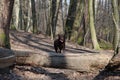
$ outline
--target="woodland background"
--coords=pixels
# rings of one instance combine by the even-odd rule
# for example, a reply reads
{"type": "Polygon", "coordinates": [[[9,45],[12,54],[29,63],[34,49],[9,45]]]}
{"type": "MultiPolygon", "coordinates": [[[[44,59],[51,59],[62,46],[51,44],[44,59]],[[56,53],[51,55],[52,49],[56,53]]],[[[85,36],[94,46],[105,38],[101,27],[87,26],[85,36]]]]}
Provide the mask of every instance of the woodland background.
{"type": "MultiPolygon", "coordinates": [[[[117,69],[119,69],[120,61],[119,57],[120,57],[120,16],[119,17],[120,11],[120,0],[1,0],[0,3],[0,49],[1,53],[0,56],[3,60],[7,53],[12,53],[11,49],[12,49],[16,56],[16,63],[19,64],[19,63],[24,64],[30,64],[32,68],[28,69],[26,66],[24,69],[23,65],[24,71],[26,67],[29,72],[33,67],[35,63],[37,66],[37,70],[42,71],[41,69],[45,70],[45,69],[41,67],[42,63],[45,63],[49,68],[52,64],[53,67],[61,67],[73,69],[86,70],[86,72],[92,71],[92,70],[96,71],[103,70],[98,73],[98,76],[94,76],[95,80],[97,79],[95,78],[102,75],[103,74],[104,76],[104,69],[106,74],[107,71],[113,71],[113,72],[117,70],[117,73],[112,73],[114,74],[118,76],[119,76],[120,70],[117,69]],[[52,41],[54,41],[54,40],[58,34],[65,34],[66,41],[67,45],[66,52],[65,54],[54,54],[52,41]],[[22,51],[17,51],[13,49],[22,49],[22,51]],[[28,49],[32,51],[30,52],[26,52],[24,51],[28,49]],[[79,47],[74,47],[75,45],[79,45],[79,47]],[[88,51],[85,47],[89,48],[89,50],[88,51]],[[72,45],[70,47],[68,43],[72,45]],[[77,54],[74,54],[76,50],[77,54]],[[34,54],[38,52],[40,53],[38,54],[34,54]],[[39,70],[39,66],[41,68],[40,70],[39,70]],[[80,53],[85,53],[83,54],[80,53]],[[74,61],[75,63],[72,62],[74,61]]],[[[43,75],[49,74],[51,80],[55,77],[50,76],[53,73],[44,71],[42,72],[37,72],[40,74],[45,74],[43,75]]],[[[15,65],[15,72],[19,67],[19,70],[21,70],[21,66],[15,65]]],[[[11,62],[9,60],[5,62],[7,63],[11,62]]],[[[62,75],[64,77],[62,78],[66,78],[66,75],[62,75]]],[[[102,80],[106,78],[103,76],[102,80]]],[[[56,71],[55,73],[60,76],[56,71]]],[[[70,79],[63,79],[65,80],[69,80],[70,79]]],[[[61,73],[64,74],[64,72],[61,73]]],[[[105,75],[108,76],[110,75],[105,75]]]]}

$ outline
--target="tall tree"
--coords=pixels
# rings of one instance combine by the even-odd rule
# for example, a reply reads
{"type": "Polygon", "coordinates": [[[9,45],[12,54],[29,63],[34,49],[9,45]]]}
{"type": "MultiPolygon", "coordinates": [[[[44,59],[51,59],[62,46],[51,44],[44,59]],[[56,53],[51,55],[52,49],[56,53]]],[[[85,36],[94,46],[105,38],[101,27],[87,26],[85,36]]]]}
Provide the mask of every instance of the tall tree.
{"type": "Polygon", "coordinates": [[[115,28],[114,26],[115,30],[114,33],[115,31],[114,38],[114,49],[115,53],[110,62],[106,67],[107,69],[112,71],[115,70],[120,67],[120,31],[119,18],[119,6],[118,8],[119,4],[118,6],[119,0],[112,0],[113,10],[113,19],[115,24],[115,28]]]}
{"type": "Polygon", "coordinates": [[[33,33],[37,33],[37,26],[36,13],[35,4],[35,0],[31,0],[31,5],[32,11],[32,15],[33,27],[33,33]]]}
{"type": "Polygon", "coordinates": [[[18,31],[19,27],[19,23],[20,15],[19,17],[20,11],[20,0],[15,0],[14,4],[15,2],[14,7],[13,12],[14,10],[13,14],[14,12],[13,16],[16,18],[13,19],[15,27],[18,31]]]}
{"type": "Polygon", "coordinates": [[[67,18],[65,26],[66,26],[65,31],[65,33],[68,40],[69,38],[69,41],[72,33],[72,31],[74,22],[76,14],[77,5],[77,1],[79,0],[70,0],[70,4],[67,18]]]}
{"type": "Polygon", "coordinates": [[[77,37],[80,36],[81,30],[80,32],[81,27],[80,26],[83,20],[81,19],[83,19],[84,7],[84,1],[82,0],[78,0],[77,2],[77,6],[75,19],[73,25],[73,27],[71,37],[72,42],[73,41],[77,41],[77,37]]]}
{"type": "Polygon", "coordinates": [[[58,29],[59,27],[57,25],[59,20],[61,19],[58,20],[58,14],[60,19],[61,12],[61,8],[59,7],[63,7],[59,5],[61,5],[61,1],[63,0],[52,0],[52,4],[51,7],[52,5],[51,10],[51,17],[52,15],[51,19],[52,18],[51,22],[53,35],[54,38],[56,33],[57,35],[56,31],[57,33],[56,29],[57,31],[56,27],[56,25],[58,29]],[[60,11],[60,12],[59,13],[59,11],[60,11]]]}
{"type": "Polygon", "coordinates": [[[113,4],[113,18],[115,25],[115,29],[114,33],[115,31],[114,44],[114,48],[115,54],[117,54],[120,47],[120,31],[119,18],[120,18],[119,16],[119,12],[118,8],[119,10],[118,5],[118,0],[112,0],[113,4]]]}
{"type": "Polygon", "coordinates": [[[95,29],[94,20],[93,7],[93,0],[89,0],[89,13],[90,25],[91,36],[93,44],[94,49],[100,49],[97,39],[95,29]]]}
{"type": "Polygon", "coordinates": [[[32,29],[32,18],[31,5],[31,0],[28,0],[28,7],[29,7],[27,11],[27,26],[26,31],[29,32],[33,32],[31,31],[32,29]]]}
{"type": "Polygon", "coordinates": [[[2,2],[0,3],[2,3],[1,7],[0,16],[0,47],[6,48],[10,49],[10,46],[9,35],[10,21],[11,21],[12,13],[13,8],[14,0],[2,0],[2,2]]]}
{"type": "Polygon", "coordinates": [[[55,35],[60,34],[64,34],[64,27],[63,29],[64,25],[63,22],[64,22],[63,18],[62,5],[62,0],[59,0],[58,5],[57,15],[56,13],[57,17],[56,15],[57,19],[56,20],[56,24],[55,29],[56,27],[55,31],[55,35]]]}
{"type": "Polygon", "coordinates": [[[48,17],[48,23],[46,33],[47,35],[51,36],[52,41],[53,39],[53,23],[52,25],[53,18],[52,20],[53,16],[52,18],[53,14],[52,9],[53,9],[52,2],[52,0],[49,0],[48,4],[49,2],[48,14],[49,12],[48,17]]]}

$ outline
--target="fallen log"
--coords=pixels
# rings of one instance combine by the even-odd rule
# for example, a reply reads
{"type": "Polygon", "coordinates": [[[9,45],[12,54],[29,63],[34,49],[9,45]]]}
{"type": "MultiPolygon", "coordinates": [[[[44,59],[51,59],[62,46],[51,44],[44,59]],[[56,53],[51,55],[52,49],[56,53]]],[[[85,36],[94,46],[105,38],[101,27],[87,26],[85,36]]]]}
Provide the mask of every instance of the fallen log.
{"type": "Polygon", "coordinates": [[[12,50],[0,48],[0,69],[5,68],[11,66],[15,63],[15,56],[13,51],[12,50]]]}
{"type": "Polygon", "coordinates": [[[111,59],[113,55],[113,53],[111,52],[104,52],[102,51],[98,53],[90,53],[74,54],[68,54],[70,53],[64,54],[58,54],[51,52],[52,53],[47,52],[49,53],[45,52],[36,53],[29,51],[31,52],[27,51],[19,51],[15,50],[14,53],[15,51],[16,59],[16,63],[19,64],[27,64],[35,66],[39,66],[37,67],[41,66],[48,67],[60,68],[64,68],[76,70],[82,72],[95,72],[105,68],[105,67],[109,62],[111,59]]]}

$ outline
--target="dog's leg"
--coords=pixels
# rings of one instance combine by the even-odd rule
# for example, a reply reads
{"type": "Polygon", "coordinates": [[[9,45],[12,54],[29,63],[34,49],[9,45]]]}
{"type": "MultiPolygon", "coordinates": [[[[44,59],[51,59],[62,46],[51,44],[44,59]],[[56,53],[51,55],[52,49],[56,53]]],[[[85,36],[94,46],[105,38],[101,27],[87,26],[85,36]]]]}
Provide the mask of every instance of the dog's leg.
{"type": "Polygon", "coordinates": [[[61,50],[60,48],[60,52],[61,54],[61,50]]]}
{"type": "Polygon", "coordinates": [[[59,48],[55,47],[55,52],[58,53],[58,49],[59,48]]]}

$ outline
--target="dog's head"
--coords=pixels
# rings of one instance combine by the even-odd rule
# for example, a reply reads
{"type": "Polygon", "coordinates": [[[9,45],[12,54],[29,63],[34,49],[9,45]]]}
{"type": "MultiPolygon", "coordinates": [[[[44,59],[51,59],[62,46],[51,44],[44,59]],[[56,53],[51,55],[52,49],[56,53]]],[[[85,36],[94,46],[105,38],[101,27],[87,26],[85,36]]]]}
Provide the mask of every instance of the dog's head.
{"type": "Polygon", "coordinates": [[[58,40],[62,43],[66,42],[65,41],[65,35],[63,34],[58,34],[58,40]]]}

